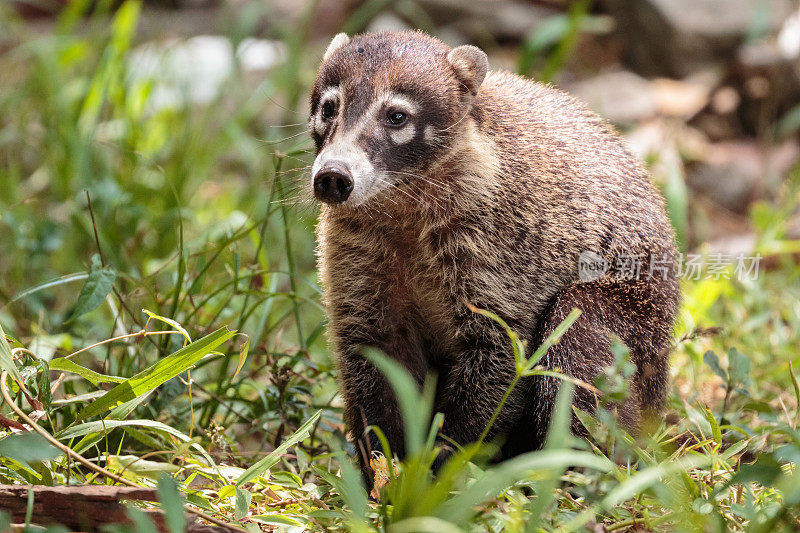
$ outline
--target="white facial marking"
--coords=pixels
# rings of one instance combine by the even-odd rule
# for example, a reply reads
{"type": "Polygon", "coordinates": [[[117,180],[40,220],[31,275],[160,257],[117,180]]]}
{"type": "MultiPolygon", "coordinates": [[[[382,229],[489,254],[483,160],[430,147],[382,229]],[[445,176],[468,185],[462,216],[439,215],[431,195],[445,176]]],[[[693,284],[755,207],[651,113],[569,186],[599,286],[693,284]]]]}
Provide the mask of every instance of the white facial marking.
{"type": "Polygon", "coordinates": [[[413,115],[417,114],[418,110],[418,106],[406,96],[398,94],[390,94],[384,102],[388,110],[395,108],[413,115]]]}
{"type": "MultiPolygon", "coordinates": [[[[409,119],[418,113],[418,106],[410,99],[403,95],[393,93],[388,95],[384,101],[383,107],[388,111],[401,111],[409,115],[409,119]]],[[[408,121],[405,125],[398,128],[393,128],[389,130],[389,136],[393,143],[398,144],[404,144],[411,141],[416,136],[416,127],[408,121]]]]}
{"type": "Polygon", "coordinates": [[[326,130],[327,126],[325,122],[324,122],[320,119],[315,117],[315,122],[314,127],[315,131],[318,135],[323,136],[326,130]]]}
{"type": "Polygon", "coordinates": [[[342,105],[341,90],[336,86],[328,87],[323,91],[319,101],[318,109],[313,121],[314,130],[318,135],[323,136],[328,126],[329,121],[337,116],[342,105]],[[335,107],[335,115],[327,121],[322,118],[322,108],[325,103],[330,101],[335,107]]]}
{"type": "Polygon", "coordinates": [[[327,125],[322,121],[320,117],[314,116],[312,119],[312,125],[313,129],[319,136],[323,136],[326,130],[327,125]]]}
{"type": "Polygon", "coordinates": [[[393,143],[398,144],[404,144],[410,141],[415,137],[416,133],[416,127],[412,125],[407,124],[399,129],[395,129],[389,130],[389,136],[393,143]]]}
{"type": "Polygon", "coordinates": [[[424,139],[426,143],[430,143],[435,140],[434,139],[434,135],[435,135],[433,126],[431,125],[427,125],[424,131],[424,139]]]}

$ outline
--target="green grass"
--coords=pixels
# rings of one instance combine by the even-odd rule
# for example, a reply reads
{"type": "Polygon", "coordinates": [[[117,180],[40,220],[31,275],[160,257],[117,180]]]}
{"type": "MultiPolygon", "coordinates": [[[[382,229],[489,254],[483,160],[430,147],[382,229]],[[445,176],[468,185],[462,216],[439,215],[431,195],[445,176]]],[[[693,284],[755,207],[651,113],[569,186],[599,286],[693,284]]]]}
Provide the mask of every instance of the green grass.
{"type": "MultiPolygon", "coordinates": [[[[171,523],[180,524],[178,487],[189,504],[215,517],[253,529],[260,525],[365,531],[571,531],[601,522],[611,530],[795,531],[800,510],[800,479],[794,469],[800,454],[800,390],[789,366],[800,363],[800,268],[796,260],[799,244],[785,239],[785,219],[800,202],[796,171],[778,202],[753,209],[759,252],[769,258],[756,281],[714,280],[688,281],[672,360],[673,385],[665,418],[651,421],[640,436],[627,435],[604,408],[593,419],[581,414],[594,437],[591,445],[568,434],[570,385],[564,387],[546,449],[502,464],[487,463],[493,443],[462,449],[435,480],[428,475],[437,421],[429,424],[430,389],[419,391],[389,362],[382,362],[404,402],[413,452],[401,465],[385,469],[390,481],[377,501],[368,499],[351,460],[328,347],[314,264],[313,210],[299,201],[312,144],[304,132],[304,100],[321,51],[309,45],[309,16],[296,28],[272,36],[287,45],[286,60],[252,87],[237,72],[210,105],[149,110],[155,80],[131,81],[126,73],[140,6],[127,1],[109,24],[102,9],[78,27],[79,2],[62,15],[53,34],[35,37],[27,25],[0,10],[10,48],[0,59],[0,320],[10,342],[0,342],[0,368],[18,374],[31,400],[9,379],[8,394],[60,447],[42,436],[0,428],[0,483],[66,484],[115,482],[159,487],[171,523]],[[117,481],[78,463],[75,453],[108,471],[117,481]]],[[[520,65],[542,65],[548,77],[563,65],[585,11],[580,3],[568,17],[554,21],[559,37],[533,36],[520,52],[520,65]]],[[[618,363],[598,385],[610,401],[624,396],[630,367],[620,346],[618,363]]],[[[356,30],[389,3],[369,2],[346,23],[356,30]]],[[[537,371],[526,365],[512,331],[508,342],[522,372],[537,371]]],[[[231,18],[231,35],[248,36],[247,20],[231,18]]],[[[8,420],[25,421],[5,403],[0,411],[8,420]]]]}

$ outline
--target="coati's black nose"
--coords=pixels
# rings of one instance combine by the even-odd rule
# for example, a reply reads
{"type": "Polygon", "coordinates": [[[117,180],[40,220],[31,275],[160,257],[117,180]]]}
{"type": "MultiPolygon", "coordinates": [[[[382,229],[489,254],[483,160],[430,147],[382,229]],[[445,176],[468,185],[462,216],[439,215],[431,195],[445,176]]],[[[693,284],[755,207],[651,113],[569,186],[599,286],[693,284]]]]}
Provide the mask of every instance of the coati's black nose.
{"type": "Polygon", "coordinates": [[[334,161],[326,164],[323,168],[319,170],[314,179],[314,193],[317,199],[326,203],[341,203],[346,201],[353,189],[354,183],[353,179],[347,165],[342,162],[334,161]]]}

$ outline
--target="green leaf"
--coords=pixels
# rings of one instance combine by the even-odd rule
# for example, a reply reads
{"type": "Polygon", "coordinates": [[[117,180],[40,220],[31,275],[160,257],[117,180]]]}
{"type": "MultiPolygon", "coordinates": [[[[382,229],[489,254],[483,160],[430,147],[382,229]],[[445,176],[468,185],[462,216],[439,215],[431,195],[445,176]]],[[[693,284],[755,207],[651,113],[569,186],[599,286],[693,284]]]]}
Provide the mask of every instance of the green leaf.
{"type": "Polygon", "coordinates": [[[800,418],[800,383],[794,371],[791,360],[789,364],[789,369],[796,402],[796,410],[795,419],[800,418]]]}
{"type": "Polygon", "coordinates": [[[221,500],[229,498],[235,495],[236,489],[236,485],[225,485],[219,489],[218,494],[218,498],[221,500]]]}
{"type": "Polygon", "coordinates": [[[126,506],[126,513],[130,519],[133,525],[133,531],[140,533],[158,533],[158,530],[148,515],[141,510],[130,504],[126,506]]]}
{"type": "Polygon", "coordinates": [[[126,378],[101,374],[77,364],[71,360],[66,358],[57,358],[50,361],[49,365],[51,370],[70,372],[77,374],[86,379],[96,386],[101,383],[121,383],[126,381],[126,378]]]}
{"type": "Polygon", "coordinates": [[[775,130],[777,138],[782,138],[787,137],[800,129],[800,104],[791,109],[779,120],[775,126],[775,130]]]}
{"type": "Polygon", "coordinates": [[[541,359],[547,352],[551,346],[560,342],[561,338],[566,332],[582,314],[581,310],[577,308],[573,308],[569,314],[553,331],[537,349],[525,363],[524,367],[524,371],[530,371],[541,359]]]}
{"type": "Polygon", "coordinates": [[[569,467],[583,467],[607,472],[613,470],[614,464],[609,460],[591,453],[571,450],[544,450],[524,454],[504,462],[498,466],[487,471],[464,490],[438,508],[434,514],[441,518],[454,523],[464,523],[475,514],[476,506],[495,496],[510,485],[528,476],[530,472],[548,469],[565,469],[569,467]]]}
{"type": "Polygon", "coordinates": [[[34,432],[26,432],[28,433],[11,434],[0,440],[0,457],[8,457],[17,461],[25,463],[57,458],[61,456],[62,452],[57,448],[53,446],[42,436],[34,432]]]}
{"type": "Polygon", "coordinates": [[[125,470],[141,476],[150,477],[155,479],[155,476],[164,473],[175,473],[181,471],[181,467],[177,465],[167,462],[152,461],[132,455],[110,455],[105,457],[108,465],[113,467],[115,471],[125,470]]]}
{"type": "Polygon", "coordinates": [[[688,209],[689,205],[689,196],[682,164],[673,162],[667,159],[664,163],[665,169],[662,191],[666,204],[667,213],[672,224],[675,229],[676,240],[680,250],[686,250],[689,229],[688,220],[689,213],[688,209]]]}
{"type": "Polygon", "coordinates": [[[257,522],[266,524],[283,525],[302,527],[304,525],[295,519],[277,514],[272,515],[256,515],[249,518],[257,522]]]}
{"type": "Polygon", "coordinates": [[[4,332],[2,326],[0,326],[0,371],[6,370],[12,378],[21,383],[23,380],[14,362],[12,353],[4,332]]]}
{"type": "Polygon", "coordinates": [[[147,399],[153,392],[151,391],[135,398],[131,400],[118,405],[111,410],[105,417],[105,419],[118,420],[124,420],[141,404],[147,400],[147,399]]]}
{"type": "Polygon", "coordinates": [[[67,398],[55,400],[53,400],[52,404],[57,406],[66,405],[71,403],[86,402],[91,401],[103,396],[107,392],[103,390],[96,390],[88,393],[82,394],[67,398]]]}
{"type": "Polygon", "coordinates": [[[390,531],[393,533],[462,533],[464,530],[451,523],[435,517],[412,517],[392,524],[390,531]]]}
{"type": "Polygon", "coordinates": [[[760,454],[753,463],[747,464],[742,464],[738,470],[725,485],[728,486],[755,482],[765,487],[772,487],[775,483],[782,475],[782,471],[780,463],[771,455],[767,454],[760,454]]]}
{"type": "Polygon", "coordinates": [[[746,389],[750,383],[750,361],[748,357],[734,348],[731,348],[728,353],[729,373],[731,384],[746,389]]]}
{"type": "Polygon", "coordinates": [[[127,402],[153,390],[165,382],[177,376],[191,367],[217,347],[236,334],[223,327],[167,356],[148,368],[114,387],[95,402],[84,408],[77,416],[78,421],[104,412],[122,403],[127,402]]]}
{"type": "Polygon", "coordinates": [[[158,496],[165,514],[165,523],[168,530],[172,533],[182,533],[186,531],[186,521],[183,504],[183,498],[180,493],[175,479],[167,474],[162,474],[158,482],[158,496]]]}
{"type": "Polygon", "coordinates": [[[250,492],[237,485],[235,488],[236,497],[235,514],[234,516],[235,520],[240,520],[248,516],[252,495],[250,492]]]}
{"type": "MultiPolygon", "coordinates": [[[[95,433],[104,433],[118,427],[147,427],[165,432],[175,437],[183,442],[191,442],[192,439],[182,432],[172,427],[157,421],[144,419],[135,419],[133,420],[103,420],[84,423],[70,427],[56,434],[54,437],[60,440],[66,440],[95,433]]],[[[193,443],[192,448],[196,450],[207,460],[210,466],[215,464],[205,450],[198,443],[193,443]]]]}
{"type": "Polygon", "coordinates": [[[12,303],[42,290],[56,286],[72,282],[86,279],[89,275],[87,272],[80,272],[59,277],[36,285],[20,292],[11,298],[8,303],[12,303]]]}
{"type": "Polygon", "coordinates": [[[694,500],[692,504],[692,510],[696,513],[700,515],[705,515],[710,514],[713,510],[713,504],[706,499],[699,497],[694,500]]]}
{"type": "Polygon", "coordinates": [[[721,445],[722,443],[722,439],[720,427],[713,414],[709,409],[703,409],[706,419],[711,427],[712,431],[713,438],[716,444],[721,445]]]}
{"type": "Polygon", "coordinates": [[[718,356],[714,352],[709,350],[705,352],[703,356],[703,360],[711,369],[715,374],[723,379],[727,384],[728,380],[728,374],[720,365],[718,356]]]}
{"type": "MultiPolygon", "coordinates": [[[[562,382],[559,388],[556,405],[553,410],[545,442],[545,450],[565,449],[571,440],[570,427],[572,416],[572,402],[574,391],[574,384],[567,382],[562,382]]],[[[536,531],[541,519],[549,508],[556,496],[556,489],[560,483],[560,479],[565,469],[561,468],[545,469],[542,473],[547,476],[543,479],[534,483],[534,491],[537,497],[531,504],[530,520],[526,526],[526,531],[536,531]]]]}
{"type": "Polygon", "coordinates": [[[146,309],[141,310],[151,318],[149,319],[155,319],[166,323],[172,326],[184,336],[188,342],[192,342],[191,338],[186,330],[176,321],[172,319],[158,315],[146,309]]]}
{"type": "Polygon", "coordinates": [[[236,482],[237,485],[242,485],[261,475],[268,470],[278,462],[283,454],[291,447],[305,439],[310,435],[313,426],[321,415],[322,410],[317,410],[304,424],[299,427],[295,433],[288,438],[277,448],[272,452],[253,465],[240,475],[236,482]]]}
{"type": "Polygon", "coordinates": [[[559,14],[547,18],[540,24],[536,25],[526,37],[520,47],[520,55],[517,66],[517,73],[527,75],[533,66],[534,59],[538,56],[542,55],[545,50],[559,42],[567,33],[569,29],[569,21],[567,16],[563,14],[559,14]]]}
{"type": "Polygon", "coordinates": [[[37,375],[37,380],[38,398],[46,408],[50,406],[52,400],[51,387],[49,376],[49,366],[48,361],[41,359],[36,362],[37,367],[39,367],[39,371],[37,375]]]}
{"type": "Polygon", "coordinates": [[[95,309],[102,304],[107,295],[111,292],[116,276],[115,270],[109,267],[102,267],[99,257],[96,254],[92,259],[92,263],[91,270],[81,291],[77,301],[67,321],[68,322],[78,317],[95,309]]]}
{"type": "Polygon", "coordinates": [[[235,379],[238,374],[246,361],[248,355],[249,349],[249,337],[241,347],[239,353],[239,358],[237,366],[232,379],[235,379]]]}
{"type": "Polygon", "coordinates": [[[467,307],[473,312],[484,316],[491,319],[502,327],[503,327],[512,344],[512,348],[514,355],[517,368],[524,367],[525,348],[524,344],[517,334],[503,319],[493,312],[467,304],[467,307]]]}
{"type": "Polygon", "coordinates": [[[141,2],[128,0],[119,7],[114,16],[111,26],[112,41],[104,50],[101,65],[96,70],[87,95],[84,100],[78,121],[79,132],[87,136],[91,135],[98,122],[103,104],[107,94],[121,76],[121,70],[124,63],[123,56],[129,48],[135,33],[141,7],[141,2]]]}
{"type": "Polygon", "coordinates": [[[675,460],[668,460],[638,472],[626,479],[606,495],[599,504],[583,511],[560,529],[564,531],[576,531],[595,518],[597,511],[611,509],[623,502],[639,494],[661,480],[675,474],[706,466],[711,463],[712,458],[704,455],[697,455],[675,460]]]}
{"type": "Polygon", "coordinates": [[[341,476],[338,476],[324,470],[317,466],[312,467],[317,474],[329,484],[334,487],[341,496],[351,514],[350,519],[361,525],[368,523],[367,515],[369,511],[369,503],[366,490],[364,488],[361,475],[354,463],[343,451],[339,455],[340,459],[341,476]]]}

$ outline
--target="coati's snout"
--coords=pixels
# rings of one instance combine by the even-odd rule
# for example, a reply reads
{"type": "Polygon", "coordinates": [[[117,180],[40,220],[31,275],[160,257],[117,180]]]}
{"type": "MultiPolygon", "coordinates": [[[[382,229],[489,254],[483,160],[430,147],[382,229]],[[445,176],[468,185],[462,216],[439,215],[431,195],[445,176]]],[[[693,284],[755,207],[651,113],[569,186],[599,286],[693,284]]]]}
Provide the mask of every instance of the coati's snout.
{"type": "Polygon", "coordinates": [[[310,184],[315,197],[325,204],[355,207],[374,202],[376,198],[388,197],[392,203],[409,202],[422,195],[416,188],[436,182],[428,174],[457,144],[463,130],[472,119],[469,115],[474,99],[486,74],[487,60],[483,52],[471,45],[451,49],[442,42],[420,34],[415,36],[423,50],[410,55],[405,39],[382,34],[357,35],[351,39],[344,33],[334,38],[326,52],[312,91],[309,128],[318,150],[312,167],[310,184]]]}
{"type": "Polygon", "coordinates": [[[354,182],[349,169],[346,163],[334,160],[326,163],[315,175],[313,185],[315,197],[322,202],[332,204],[345,202],[348,198],[354,186],[354,182]]]}

